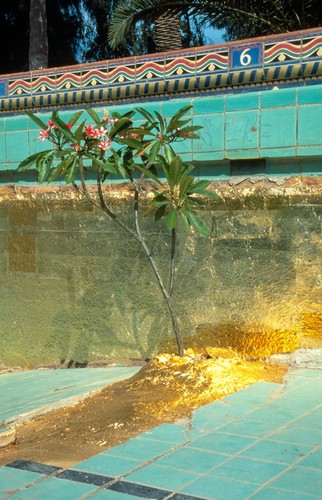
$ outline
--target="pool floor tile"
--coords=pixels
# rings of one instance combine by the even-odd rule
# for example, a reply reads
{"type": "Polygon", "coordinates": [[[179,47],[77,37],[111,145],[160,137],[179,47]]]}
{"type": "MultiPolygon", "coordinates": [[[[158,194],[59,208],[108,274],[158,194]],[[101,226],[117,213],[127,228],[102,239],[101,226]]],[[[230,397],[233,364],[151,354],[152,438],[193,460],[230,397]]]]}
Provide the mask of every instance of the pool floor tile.
{"type": "Polygon", "coordinates": [[[204,473],[208,472],[215,467],[224,462],[229,458],[227,455],[222,455],[203,450],[200,450],[188,447],[184,447],[165,456],[155,462],[156,464],[177,469],[199,473],[204,473]]]}
{"type": "Polygon", "coordinates": [[[298,426],[299,425],[305,428],[309,427],[308,428],[312,429],[317,428],[318,430],[320,426],[322,421],[322,408],[318,408],[298,418],[296,422],[293,423],[298,426]]]}
{"type": "Polygon", "coordinates": [[[227,479],[232,478],[239,481],[244,481],[256,484],[261,485],[269,481],[282,472],[287,469],[287,465],[277,464],[273,462],[262,461],[257,459],[249,459],[242,457],[237,457],[220,466],[214,471],[210,473],[211,475],[224,477],[227,479]]]}
{"type": "Polygon", "coordinates": [[[279,489],[291,490],[293,492],[316,496],[320,495],[320,498],[322,498],[322,475],[321,470],[311,469],[303,467],[298,466],[293,468],[282,475],[271,483],[270,486],[279,489]]]}
{"type": "Polygon", "coordinates": [[[118,476],[123,475],[132,471],[142,464],[142,462],[137,460],[132,460],[124,458],[113,457],[105,454],[106,453],[102,453],[97,455],[74,466],[73,465],[73,470],[96,473],[105,475],[110,476],[118,476]]]}
{"type": "Polygon", "coordinates": [[[18,498],[32,500],[60,500],[64,499],[77,500],[95,490],[97,486],[76,482],[60,479],[48,478],[21,491],[15,495],[18,498]]]}
{"type": "MultiPolygon", "coordinates": [[[[193,440],[190,445],[190,447],[211,451],[218,453],[228,454],[233,455],[254,443],[256,440],[249,437],[240,436],[226,433],[215,432],[201,438],[193,440]]],[[[227,430],[228,433],[228,427],[227,430]]]]}
{"type": "Polygon", "coordinates": [[[322,473],[322,444],[318,449],[314,450],[311,454],[304,458],[301,463],[301,466],[305,467],[309,467],[321,470],[321,475],[322,473]]]}
{"type": "Polygon", "coordinates": [[[32,483],[43,476],[37,473],[24,470],[13,469],[6,467],[0,467],[0,492],[5,493],[10,491],[14,491],[32,483]]]}
{"type": "Polygon", "coordinates": [[[192,415],[191,421],[191,429],[187,431],[189,438],[192,439],[205,434],[211,433],[226,426],[231,424],[235,419],[231,417],[223,415],[213,415],[206,412],[202,412],[202,408],[192,415]]]}
{"type": "MultiPolygon", "coordinates": [[[[322,370],[293,370],[290,386],[265,382],[256,384],[211,404],[194,411],[190,417],[174,424],[163,424],[128,441],[77,464],[71,469],[63,470],[44,464],[19,460],[0,468],[0,498],[16,500],[68,500],[107,499],[116,500],[138,498],[185,500],[276,500],[322,500],[322,407],[320,395],[322,391],[322,370]],[[295,384],[298,376],[300,385],[295,384]]],[[[30,386],[30,394],[37,394],[32,389],[32,376],[26,373],[25,383],[30,386]]],[[[56,381],[47,381],[55,387],[56,381]]],[[[21,403],[17,397],[16,408],[21,403]]]]}
{"type": "Polygon", "coordinates": [[[256,404],[257,405],[267,401],[270,398],[274,398],[278,396],[282,391],[282,387],[280,384],[267,382],[259,382],[249,386],[228,396],[224,399],[228,402],[238,403],[240,400],[243,404],[248,403],[256,404]]]}
{"type": "Polygon", "coordinates": [[[235,434],[257,438],[262,437],[269,435],[272,431],[276,430],[277,424],[272,420],[251,420],[247,418],[243,418],[232,423],[224,429],[231,434],[235,434]]]}
{"type": "Polygon", "coordinates": [[[188,439],[187,435],[189,423],[188,419],[187,421],[178,422],[174,424],[163,424],[140,435],[140,439],[151,439],[156,441],[160,441],[167,442],[172,444],[172,446],[185,443],[188,439]]]}
{"type": "Polygon", "coordinates": [[[127,458],[144,462],[156,458],[165,453],[172,450],[174,447],[171,443],[167,442],[158,441],[150,439],[142,439],[139,437],[131,440],[125,443],[112,448],[106,452],[106,456],[110,456],[122,458],[127,458]]]}
{"type": "Polygon", "coordinates": [[[201,498],[212,500],[246,500],[251,494],[255,492],[258,486],[253,484],[234,481],[234,480],[216,476],[211,476],[207,475],[197,480],[190,485],[182,489],[181,492],[201,498]]]}
{"type": "Polygon", "coordinates": [[[293,424],[291,423],[283,429],[279,430],[270,436],[270,439],[280,441],[303,445],[319,446],[322,442],[322,428],[304,428],[299,424],[293,424]]]}
{"type": "Polygon", "coordinates": [[[220,415],[232,418],[233,419],[237,417],[241,417],[253,412],[254,410],[254,405],[251,403],[245,404],[242,402],[235,403],[231,400],[232,401],[226,401],[226,397],[224,400],[216,401],[205,406],[197,410],[198,412],[201,411],[204,413],[211,413],[216,415],[220,415]]]}
{"type": "Polygon", "coordinates": [[[256,443],[241,455],[241,457],[249,457],[271,461],[276,463],[291,464],[301,459],[301,457],[311,452],[314,448],[310,446],[280,442],[268,440],[264,440],[256,443]]]}
{"type": "Polygon", "coordinates": [[[270,488],[268,487],[252,496],[250,500],[317,500],[322,497],[313,496],[309,495],[309,496],[297,493],[290,490],[282,490],[270,488]]]}
{"type": "Polygon", "coordinates": [[[137,483],[163,489],[178,490],[191,482],[194,478],[198,478],[200,476],[195,472],[187,471],[187,472],[180,470],[161,466],[154,464],[148,465],[142,469],[126,477],[126,481],[137,483]]]}

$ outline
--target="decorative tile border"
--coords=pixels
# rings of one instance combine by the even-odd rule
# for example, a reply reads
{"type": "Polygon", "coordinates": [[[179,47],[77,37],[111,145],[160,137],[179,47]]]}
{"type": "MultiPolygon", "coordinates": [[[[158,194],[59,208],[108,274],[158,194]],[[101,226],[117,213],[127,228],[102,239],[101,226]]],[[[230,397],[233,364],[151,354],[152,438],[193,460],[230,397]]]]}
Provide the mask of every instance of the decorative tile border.
{"type": "Polygon", "coordinates": [[[15,112],[29,108],[35,108],[85,104],[83,103],[114,101],[166,97],[170,92],[174,94],[190,94],[204,91],[227,92],[259,85],[271,85],[277,82],[282,85],[293,83],[310,83],[310,79],[322,78],[322,28],[282,35],[228,43],[227,44],[193,48],[184,50],[67,67],[9,75],[0,76],[0,112],[15,112]]]}

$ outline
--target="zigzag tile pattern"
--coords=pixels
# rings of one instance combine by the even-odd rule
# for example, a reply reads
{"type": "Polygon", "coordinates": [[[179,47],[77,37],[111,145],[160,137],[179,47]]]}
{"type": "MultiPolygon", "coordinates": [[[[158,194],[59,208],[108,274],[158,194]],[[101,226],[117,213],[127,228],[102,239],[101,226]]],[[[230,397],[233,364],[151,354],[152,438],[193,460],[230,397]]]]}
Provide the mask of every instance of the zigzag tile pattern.
{"type": "Polygon", "coordinates": [[[235,92],[256,89],[260,86],[300,84],[313,83],[322,77],[322,28],[276,36],[233,42],[221,45],[194,48],[178,51],[101,62],[18,74],[0,76],[0,112],[5,113],[17,112],[30,108],[50,108],[54,106],[84,105],[84,103],[101,103],[142,99],[152,99],[165,97],[170,93],[174,95],[188,95],[204,92],[235,92]]]}

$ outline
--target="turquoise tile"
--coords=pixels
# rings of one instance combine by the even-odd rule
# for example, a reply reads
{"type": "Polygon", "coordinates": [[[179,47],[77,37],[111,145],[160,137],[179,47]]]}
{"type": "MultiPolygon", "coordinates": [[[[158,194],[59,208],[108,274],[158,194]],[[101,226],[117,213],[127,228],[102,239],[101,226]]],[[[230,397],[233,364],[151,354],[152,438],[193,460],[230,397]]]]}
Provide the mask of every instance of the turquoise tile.
{"type": "Polygon", "coordinates": [[[47,500],[78,499],[94,491],[97,487],[97,486],[68,480],[52,478],[47,479],[19,492],[19,498],[31,500],[47,500]]]}
{"type": "Polygon", "coordinates": [[[224,462],[229,458],[227,455],[222,455],[207,451],[194,449],[187,446],[171,453],[157,460],[156,464],[177,469],[199,473],[204,473],[208,472],[215,467],[224,462]]]}
{"type": "Polygon", "coordinates": [[[7,374],[2,374],[0,378],[0,391],[1,397],[0,416],[0,420],[12,419],[21,413],[36,409],[51,403],[65,399],[71,396],[84,395],[100,389],[112,383],[129,377],[135,374],[141,367],[111,367],[109,368],[85,368],[81,370],[33,370],[26,372],[7,374]],[[12,390],[10,394],[6,389],[9,383],[12,390]]]}
{"type": "Polygon", "coordinates": [[[212,152],[196,152],[195,150],[192,156],[194,162],[200,162],[219,161],[224,160],[225,154],[223,150],[222,151],[212,152]]]}
{"type": "Polygon", "coordinates": [[[251,403],[257,405],[264,402],[269,399],[280,395],[283,388],[281,384],[265,382],[258,382],[247,387],[241,390],[231,394],[225,397],[224,401],[233,404],[240,403],[243,405],[251,403]]]}
{"type": "Polygon", "coordinates": [[[271,462],[263,461],[256,459],[252,459],[237,457],[220,466],[214,471],[209,474],[214,475],[218,475],[228,479],[233,478],[237,480],[243,481],[260,485],[266,483],[286,469],[288,465],[284,465],[271,462]]]}
{"type": "Polygon", "coordinates": [[[20,161],[26,158],[29,154],[28,135],[26,131],[22,131],[16,132],[18,131],[6,133],[6,140],[7,162],[13,162],[20,161]]]}
{"type": "MultiPolygon", "coordinates": [[[[47,124],[48,120],[51,119],[52,113],[50,112],[45,112],[39,111],[41,112],[34,112],[33,114],[38,118],[44,123],[47,124]]],[[[32,119],[28,117],[27,126],[29,130],[36,129],[38,130],[40,128],[32,119]]]]}
{"type": "Polygon", "coordinates": [[[229,433],[253,437],[262,437],[266,436],[280,426],[272,419],[259,421],[248,419],[246,418],[238,420],[232,423],[225,427],[224,431],[229,433]]]}
{"type": "Polygon", "coordinates": [[[204,412],[200,409],[195,411],[192,416],[191,420],[191,424],[192,428],[189,431],[189,437],[194,437],[207,432],[212,432],[218,429],[221,429],[232,423],[235,420],[231,417],[224,415],[221,416],[217,415],[213,415],[208,412],[204,412]]]}
{"type": "Polygon", "coordinates": [[[216,113],[224,111],[225,103],[225,96],[213,96],[215,97],[207,98],[203,97],[201,98],[197,98],[193,100],[193,115],[205,114],[209,114],[209,112],[216,113]]]}
{"type": "Polygon", "coordinates": [[[322,85],[317,85],[315,86],[306,86],[300,87],[297,89],[298,95],[298,103],[299,105],[308,104],[321,103],[322,101],[322,85]]]}
{"type": "Polygon", "coordinates": [[[106,456],[123,457],[141,461],[146,461],[158,457],[158,456],[171,450],[173,446],[168,442],[164,442],[146,439],[135,438],[125,443],[111,449],[106,452],[106,456]]]}
{"type": "Polygon", "coordinates": [[[27,131],[28,127],[29,120],[27,116],[28,115],[19,115],[17,116],[11,116],[6,118],[5,127],[6,127],[6,131],[27,131]]]}
{"type": "Polygon", "coordinates": [[[266,148],[291,147],[296,145],[296,107],[290,108],[268,109],[261,110],[260,148],[266,148]]]}
{"type": "Polygon", "coordinates": [[[232,455],[242,450],[250,445],[254,443],[254,439],[247,437],[216,432],[200,438],[194,439],[191,443],[190,447],[226,454],[230,454],[232,455]]]}
{"type": "Polygon", "coordinates": [[[291,158],[296,156],[297,152],[297,148],[293,147],[281,147],[277,148],[261,148],[260,151],[261,157],[266,158],[291,158]]]}
{"type": "MultiPolygon", "coordinates": [[[[297,369],[296,372],[296,378],[298,377],[316,380],[322,380],[322,375],[321,371],[312,369],[297,369]]],[[[291,377],[294,381],[294,378],[290,373],[289,377],[291,377]]]]}
{"type": "MultiPolygon", "coordinates": [[[[149,110],[150,112],[154,110],[160,111],[160,104],[157,102],[152,102],[154,103],[149,103],[139,104],[135,106],[131,104],[119,105],[121,104],[110,104],[104,107],[103,111],[108,112],[110,116],[115,112],[120,113],[118,114],[122,115],[136,108],[137,107],[144,107],[144,108],[149,110]]],[[[95,108],[93,109],[97,112],[101,111],[103,110],[100,108],[95,108]]]]}
{"type": "Polygon", "coordinates": [[[142,469],[127,476],[126,481],[138,483],[163,489],[174,490],[180,489],[192,481],[193,479],[198,477],[197,474],[190,471],[186,472],[179,470],[173,470],[173,469],[152,464],[147,466],[142,469]]]}
{"type": "Polygon", "coordinates": [[[256,92],[248,92],[250,93],[234,94],[226,96],[226,112],[235,111],[258,109],[259,107],[259,94],[256,92]]]}
{"type": "Polygon", "coordinates": [[[158,441],[162,441],[170,443],[174,446],[188,442],[187,441],[187,426],[184,422],[182,425],[178,424],[163,424],[140,435],[140,438],[145,439],[143,438],[152,439],[158,441]]]}
{"type": "Polygon", "coordinates": [[[288,89],[271,89],[261,92],[260,99],[260,108],[269,108],[282,107],[296,105],[297,97],[297,88],[290,88],[288,89]]]}
{"type": "Polygon", "coordinates": [[[299,405],[295,405],[292,397],[288,398],[284,397],[279,399],[268,404],[267,407],[268,411],[271,409],[274,414],[279,413],[283,414],[286,418],[288,416],[290,420],[293,420],[303,413],[303,409],[299,405]]]}
{"type": "Polygon", "coordinates": [[[320,408],[319,408],[303,416],[297,420],[296,424],[303,426],[303,428],[309,427],[310,428],[315,428],[319,429],[320,426],[322,421],[322,409],[320,408]]]}
{"type": "Polygon", "coordinates": [[[290,500],[316,500],[321,497],[314,496],[308,495],[310,496],[295,493],[294,491],[288,490],[282,490],[270,488],[266,488],[252,496],[252,500],[290,500]]]}
{"type": "Polygon", "coordinates": [[[244,149],[246,150],[231,151],[227,151],[226,156],[229,159],[255,159],[260,157],[260,153],[257,148],[252,150],[248,149],[244,149]]]}
{"type": "Polygon", "coordinates": [[[298,146],[317,145],[321,145],[322,127],[322,120],[320,119],[322,111],[322,104],[318,105],[306,106],[299,107],[298,112],[298,146]]]}
{"type": "Polygon", "coordinates": [[[4,493],[16,490],[34,482],[42,477],[42,475],[37,473],[23,470],[16,469],[8,467],[0,467],[0,492],[4,493]]]}
{"type": "Polygon", "coordinates": [[[217,476],[212,476],[208,475],[201,478],[181,490],[180,493],[183,493],[196,496],[198,498],[213,500],[244,500],[254,493],[258,487],[257,485],[242,482],[238,482],[231,478],[229,479],[217,476]]]}
{"type": "Polygon", "coordinates": [[[313,146],[301,146],[296,148],[297,156],[301,157],[310,156],[318,156],[322,155],[322,146],[320,145],[317,145],[313,146]]]}
{"type": "Polygon", "coordinates": [[[322,477],[321,470],[312,469],[301,467],[295,467],[290,470],[286,472],[281,476],[273,481],[269,486],[274,488],[279,489],[291,490],[292,492],[301,493],[308,495],[316,495],[321,497],[322,485],[322,477]]]}
{"type": "MultiPolygon", "coordinates": [[[[309,467],[322,470],[322,449],[321,447],[315,451],[313,451],[313,453],[306,457],[304,459],[301,463],[301,466],[305,467],[309,467]]],[[[321,424],[321,419],[320,422],[321,424]]]]}
{"type": "Polygon", "coordinates": [[[194,118],[193,125],[204,127],[198,132],[201,139],[194,141],[194,154],[196,155],[199,153],[209,151],[212,155],[210,159],[215,159],[214,152],[221,152],[224,148],[224,115],[219,115],[203,114],[205,115],[200,115],[194,118]]]}
{"type": "Polygon", "coordinates": [[[5,130],[5,118],[3,117],[1,118],[0,116],[0,132],[4,132],[5,130]]]}
{"type": "Polygon", "coordinates": [[[133,470],[140,465],[142,465],[142,462],[137,460],[131,460],[124,458],[120,458],[108,456],[102,453],[97,455],[74,466],[73,469],[88,472],[96,473],[108,476],[117,476],[125,474],[133,470]]]}
{"type": "Polygon", "coordinates": [[[258,147],[259,143],[259,113],[257,109],[253,111],[231,112],[226,114],[226,133],[225,148],[227,153],[232,150],[236,150],[243,149],[250,150],[258,147]]]}
{"type": "Polygon", "coordinates": [[[193,142],[191,139],[186,139],[188,140],[180,141],[173,143],[173,148],[176,152],[177,153],[181,154],[182,153],[191,153],[193,149],[193,145],[192,144],[200,141],[199,139],[195,139],[193,142]]]}
{"type": "Polygon", "coordinates": [[[322,428],[304,428],[299,424],[289,424],[286,428],[276,432],[271,437],[272,440],[281,441],[291,443],[298,445],[309,445],[318,446],[322,441],[322,428]]]}
{"type": "MultiPolygon", "coordinates": [[[[179,99],[181,100],[165,101],[160,103],[159,105],[156,101],[156,103],[154,103],[154,109],[155,109],[160,112],[160,111],[159,107],[161,103],[161,113],[163,116],[171,118],[172,116],[182,108],[192,104],[192,101],[189,99],[183,99],[185,100],[179,99]]],[[[187,118],[192,115],[192,109],[186,114],[187,118]]],[[[153,109],[153,105],[152,103],[149,109],[148,108],[149,112],[153,109]]],[[[141,106],[144,108],[147,109],[145,104],[141,106]]]]}
{"type": "Polygon", "coordinates": [[[264,440],[254,444],[254,445],[246,450],[241,456],[249,457],[266,460],[278,463],[291,464],[300,460],[302,456],[304,456],[312,451],[312,446],[290,444],[290,443],[277,442],[269,440],[264,440]]]}
{"type": "Polygon", "coordinates": [[[276,427],[276,429],[281,426],[287,423],[295,417],[291,417],[286,413],[280,412],[269,404],[264,406],[257,408],[248,416],[249,420],[254,420],[264,422],[268,422],[273,421],[276,427]]]}
{"type": "Polygon", "coordinates": [[[242,404],[239,402],[235,405],[233,400],[227,400],[227,397],[225,397],[224,400],[215,402],[207,405],[202,408],[204,412],[209,412],[218,415],[225,415],[229,417],[241,417],[250,413],[254,412],[254,406],[252,403],[248,404],[242,404]]]}
{"type": "Polygon", "coordinates": [[[6,152],[6,144],[5,135],[4,133],[0,133],[0,170],[6,170],[7,167],[6,162],[7,155],[6,152]]]}

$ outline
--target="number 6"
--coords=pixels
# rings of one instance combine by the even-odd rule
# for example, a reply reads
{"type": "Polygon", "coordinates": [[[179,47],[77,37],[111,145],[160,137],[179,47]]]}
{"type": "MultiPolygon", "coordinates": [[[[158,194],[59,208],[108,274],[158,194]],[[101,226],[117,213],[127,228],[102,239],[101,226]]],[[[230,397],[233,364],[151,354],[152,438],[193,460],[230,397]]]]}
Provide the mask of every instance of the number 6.
{"type": "Polygon", "coordinates": [[[243,51],[240,56],[240,63],[242,66],[246,66],[250,64],[251,62],[251,55],[246,53],[251,49],[248,48],[243,51]]]}

